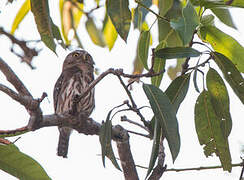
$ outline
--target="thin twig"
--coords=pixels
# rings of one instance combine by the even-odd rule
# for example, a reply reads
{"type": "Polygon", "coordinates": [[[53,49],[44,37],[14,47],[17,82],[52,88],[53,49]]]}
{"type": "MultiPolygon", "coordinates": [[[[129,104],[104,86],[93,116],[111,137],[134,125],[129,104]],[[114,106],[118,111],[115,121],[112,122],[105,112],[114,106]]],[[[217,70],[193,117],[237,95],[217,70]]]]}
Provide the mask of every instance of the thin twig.
{"type": "Polygon", "coordinates": [[[12,47],[11,50],[16,56],[17,56],[21,58],[22,62],[23,62],[27,63],[30,67],[32,69],[36,68],[34,67],[33,67],[31,63],[34,56],[37,56],[39,51],[36,50],[28,47],[26,41],[23,41],[19,40],[16,38],[11,34],[5,31],[4,30],[1,26],[0,28],[0,35],[2,34],[6,36],[12,41],[13,45],[16,44],[21,48],[24,54],[25,55],[21,55],[15,52],[14,51],[12,47]]]}
{"type": "Polygon", "coordinates": [[[148,129],[144,126],[127,118],[126,116],[121,116],[121,121],[124,121],[135,125],[147,131],[148,133],[148,129]]]}
{"type": "Polygon", "coordinates": [[[161,16],[160,15],[156,13],[152,10],[146,6],[138,0],[135,0],[136,4],[137,3],[144,8],[150,12],[155,15],[159,18],[169,23],[171,21],[165,17],[161,16]]]}
{"type": "Polygon", "coordinates": [[[134,134],[148,138],[150,138],[150,136],[145,134],[140,133],[128,130],[126,131],[129,133],[130,133],[134,134]]]}
{"type": "MultiPolygon", "coordinates": [[[[220,165],[218,166],[204,166],[192,168],[187,168],[177,169],[173,168],[169,169],[166,169],[166,172],[175,171],[175,172],[188,171],[198,170],[202,170],[217,169],[222,168],[224,167],[220,165]]],[[[243,166],[243,162],[239,163],[230,165],[233,167],[236,167],[243,166]]]]}
{"type": "MultiPolygon", "coordinates": [[[[216,166],[204,166],[189,168],[174,168],[166,169],[165,172],[177,172],[186,171],[205,170],[217,169],[224,168],[220,165],[216,166]]],[[[233,167],[239,167],[243,166],[243,162],[239,163],[233,164],[230,165],[233,167]]],[[[148,167],[140,165],[135,165],[138,167],[144,169],[148,169],[148,167]]]]}

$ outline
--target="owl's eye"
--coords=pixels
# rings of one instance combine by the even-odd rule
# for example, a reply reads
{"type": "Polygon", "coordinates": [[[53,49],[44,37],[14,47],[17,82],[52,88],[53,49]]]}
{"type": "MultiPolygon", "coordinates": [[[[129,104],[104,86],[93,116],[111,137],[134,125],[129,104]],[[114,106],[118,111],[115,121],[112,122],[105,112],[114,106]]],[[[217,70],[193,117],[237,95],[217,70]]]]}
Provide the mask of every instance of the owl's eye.
{"type": "Polygon", "coordinates": [[[79,53],[75,53],[71,56],[74,57],[78,57],[79,55],[79,53]]]}

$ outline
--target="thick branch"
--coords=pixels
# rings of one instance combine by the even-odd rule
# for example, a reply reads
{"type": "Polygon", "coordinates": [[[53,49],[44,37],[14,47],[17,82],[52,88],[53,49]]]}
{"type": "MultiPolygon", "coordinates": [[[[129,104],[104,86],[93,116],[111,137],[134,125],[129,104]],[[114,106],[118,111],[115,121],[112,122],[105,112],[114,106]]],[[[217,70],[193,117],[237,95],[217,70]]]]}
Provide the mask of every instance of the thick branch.
{"type": "Polygon", "coordinates": [[[35,109],[39,106],[39,102],[37,100],[33,100],[33,98],[29,96],[25,96],[18,94],[6,86],[2,84],[0,84],[0,91],[4,92],[5,93],[10,96],[10,97],[24,106],[30,110],[35,109]]]}
{"type": "Polygon", "coordinates": [[[32,97],[32,95],[30,93],[21,81],[8,65],[0,58],[0,69],[7,79],[15,88],[21,95],[24,95],[32,97]]]}
{"type": "Polygon", "coordinates": [[[123,170],[124,174],[125,180],[139,180],[139,178],[136,169],[132,154],[130,148],[129,141],[129,137],[128,132],[119,125],[115,126],[115,128],[119,133],[120,131],[120,136],[123,139],[116,141],[118,150],[118,152],[123,170]]]}

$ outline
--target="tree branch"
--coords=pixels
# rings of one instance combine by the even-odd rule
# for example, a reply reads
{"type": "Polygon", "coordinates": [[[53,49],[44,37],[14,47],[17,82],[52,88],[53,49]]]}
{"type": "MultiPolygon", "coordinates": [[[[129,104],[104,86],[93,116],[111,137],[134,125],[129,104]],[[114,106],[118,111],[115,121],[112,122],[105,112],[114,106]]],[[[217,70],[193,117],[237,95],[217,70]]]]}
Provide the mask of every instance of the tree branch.
{"type": "Polygon", "coordinates": [[[21,48],[24,54],[25,55],[21,55],[13,51],[13,48],[11,48],[11,51],[16,55],[21,58],[22,62],[23,62],[27,63],[30,67],[31,69],[35,69],[34,68],[31,63],[33,58],[33,57],[38,55],[38,51],[34,49],[30,48],[27,46],[27,42],[26,41],[22,41],[17,39],[11,34],[5,31],[4,30],[1,26],[0,28],[0,35],[2,34],[6,36],[11,40],[13,45],[16,44],[21,48]]]}
{"type": "Polygon", "coordinates": [[[159,180],[163,174],[166,170],[167,166],[164,166],[165,159],[165,155],[164,148],[165,150],[163,143],[164,137],[161,137],[159,147],[158,157],[158,161],[157,165],[153,170],[153,171],[148,180],[159,180]]]}
{"type": "Polygon", "coordinates": [[[21,95],[24,95],[32,97],[32,95],[30,93],[19,78],[17,76],[7,64],[0,58],[0,69],[7,79],[15,88],[21,95]]]}
{"type": "Polygon", "coordinates": [[[118,152],[123,170],[125,179],[128,180],[139,180],[139,179],[135,165],[132,154],[131,153],[129,142],[129,136],[127,131],[123,129],[120,125],[115,126],[115,127],[120,133],[120,137],[121,135],[122,139],[115,142],[117,143],[118,152]]]}

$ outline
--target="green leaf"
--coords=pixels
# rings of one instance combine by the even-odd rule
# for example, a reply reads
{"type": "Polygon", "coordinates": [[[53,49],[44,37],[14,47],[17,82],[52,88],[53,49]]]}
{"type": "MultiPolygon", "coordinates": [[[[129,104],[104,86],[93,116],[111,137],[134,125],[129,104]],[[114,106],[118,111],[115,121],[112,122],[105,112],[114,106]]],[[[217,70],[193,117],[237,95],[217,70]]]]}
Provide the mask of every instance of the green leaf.
{"type": "Polygon", "coordinates": [[[205,90],[199,95],[199,96],[195,105],[195,124],[196,130],[200,144],[203,145],[204,152],[207,157],[215,153],[219,158],[223,167],[223,170],[227,170],[230,172],[232,167],[231,164],[231,157],[229,149],[228,140],[223,133],[223,131],[221,125],[221,119],[219,119],[215,113],[215,108],[211,102],[211,96],[209,92],[205,90]]]}
{"type": "Polygon", "coordinates": [[[201,24],[205,25],[203,26],[214,25],[214,16],[211,14],[207,14],[209,15],[204,15],[201,20],[201,24]]]}
{"type": "Polygon", "coordinates": [[[19,179],[24,180],[38,179],[39,180],[48,180],[50,179],[45,171],[38,162],[33,159],[27,155],[19,151],[19,150],[15,145],[11,144],[9,145],[0,145],[0,158],[1,156],[0,163],[0,169],[14,176],[19,179]]]}
{"type": "MultiPolygon", "coordinates": [[[[153,69],[155,73],[159,73],[160,71],[164,70],[165,66],[165,62],[166,60],[161,58],[155,57],[154,60],[154,65],[153,69]]],[[[160,75],[152,77],[151,80],[151,82],[154,86],[159,87],[162,79],[163,77],[164,72],[160,74],[160,75]]],[[[155,50],[157,50],[165,47],[166,45],[167,44],[163,41],[161,42],[157,45],[157,46],[155,50]]]]}
{"type": "Polygon", "coordinates": [[[113,110],[114,109],[110,110],[107,116],[106,121],[107,122],[103,123],[100,129],[99,140],[101,145],[102,151],[102,160],[104,168],[105,166],[105,156],[108,157],[116,168],[121,171],[121,170],[118,164],[113,151],[111,143],[112,129],[112,124],[110,118],[111,114],[113,110]]]}
{"type": "Polygon", "coordinates": [[[159,4],[160,14],[161,16],[165,16],[168,11],[172,8],[174,1],[175,0],[166,0],[168,1],[163,0],[159,0],[159,4]]]}
{"type": "Polygon", "coordinates": [[[195,69],[194,72],[193,77],[194,87],[197,92],[200,93],[200,91],[197,84],[197,69],[195,69]]]}
{"type": "Polygon", "coordinates": [[[217,16],[219,20],[228,26],[232,27],[233,28],[237,29],[234,23],[231,15],[229,11],[229,9],[219,8],[212,8],[211,11],[217,16]]]}
{"type": "Polygon", "coordinates": [[[159,121],[154,117],[155,121],[154,125],[154,129],[153,142],[152,151],[151,153],[149,165],[146,177],[148,177],[148,176],[151,172],[155,164],[156,160],[158,156],[159,146],[160,141],[161,129],[159,121]]]}
{"type": "Polygon", "coordinates": [[[26,15],[30,10],[30,0],[26,0],[23,4],[19,10],[16,15],[13,23],[11,29],[11,34],[13,35],[15,31],[18,27],[19,25],[22,21],[26,15]]]}
{"type": "Polygon", "coordinates": [[[158,88],[152,85],[147,84],[143,84],[143,89],[145,93],[146,94],[155,116],[159,122],[161,127],[162,127],[162,132],[163,134],[166,138],[168,142],[172,157],[173,161],[174,162],[178,155],[180,148],[180,138],[177,119],[176,116],[175,110],[169,99],[167,95],[158,88]]]}
{"type": "Polygon", "coordinates": [[[224,137],[228,137],[231,131],[232,127],[232,122],[230,113],[230,109],[229,105],[230,105],[229,99],[228,92],[223,80],[222,79],[218,72],[212,68],[210,68],[207,74],[206,78],[208,91],[211,97],[211,101],[213,105],[215,108],[215,112],[218,118],[222,119],[221,120],[220,124],[224,135],[226,136],[224,137]]]}
{"type": "Polygon", "coordinates": [[[221,31],[214,26],[204,26],[200,28],[200,30],[201,38],[209,43],[210,43],[214,50],[224,55],[230,59],[237,67],[240,72],[244,72],[244,49],[235,39],[221,31]]]}
{"type": "Polygon", "coordinates": [[[176,30],[179,34],[183,42],[183,46],[184,45],[188,44],[191,40],[194,32],[196,28],[199,24],[199,19],[197,14],[195,10],[190,1],[188,1],[187,5],[183,8],[182,13],[183,17],[182,17],[177,20],[171,20],[170,24],[172,28],[176,30]]]}
{"type": "Polygon", "coordinates": [[[99,46],[104,47],[105,47],[105,43],[103,38],[103,34],[102,34],[101,30],[98,29],[95,24],[92,18],[88,17],[88,18],[85,24],[86,26],[87,31],[93,43],[99,46]]]}
{"type": "Polygon", "coordinates": [[[204,0],[203,2],[202,0],[200,4],[202,4],[200,5],[206,8],[218,8],[216,7],[220,8],[220,7],[224,8],[229,7],[239,7],[243,8],[244,7],[244,3],[243,0],[220,0],[214,1],[208,0],[204,0]]]}
{"type": "Polygon", "coordinates": [[[58,41],[61,46],[65,49],[66,47],[61,36],[58,26],[54,24],[52,20],[51,21],[51,27],[53,35],[54,38],[58,41]]]}
{"type": "Polygon", "coordinates": [[[103,34],[105,41],[110,51],[112,50],[110,49],[112,49],[117,38],[117,34],[118,35],[116,30],[113,24],[112,23],[111,19],[106,15],[107,17],[103,23],[104,23],[103,34]]]}
{"type": "Polygon", "coordinates": [[[174,80],[171,83],[166,90],[165,93],[167,95],[171,102],[173,106],[176,113],[177,113],[178,110],[180,105],[184,99],[188,91],[190,79],[190,73],[186,74],[185,74],[178,77],[174,80]]]}
{"type": "MultiPolygon", "coordinates": [[[[168,47],[171,47],[182,46],[182,41],[177,32],[172,28],[170,26],[169,22],[167,22],[159,18],[158,21],[158,26],[159,42],[164,41],[166,42],[168,47]]],[[[172,7],[171,8],[167,11],[167,6],[164,6],[168,3],[169,6],[171,0],[167,1],[163,0],[159,0],[158,4],[159,8],[159,14],[162,16],[164,16],[169,19],[177,18],[182,17],[182,10],[181,3],[178,1],[173,1],[172,7]],[[165,15],[166,10],[167,12],[166,14],[165,15]]]]}
{"type": "Polygon", "coordinates": [[[51,26],[51,18],[49,14],[49,8],[48,1],[44,0],[30,0],[31,4],[31,10],[34,16],[38,31],[41,37],[41,39],[50,50],[51,50],[55,53],[56,48],[56,44],[55,44],[51,26]]]}
{"type": "MultiPolygon", "coordinates": [[[[133,21],[134,29],[139,28],[140,31],[141,29],[140,25],[145,21],[146,15],[147,15],[149,11],[142,7],[138,5],[135,9],[134,12],[133,21]]],[[[147,7],[148,7],[149,9],[152,4],[152,0],[145,0],[140,2],[147,7]]]]}
{"type": "Polygon", "coordinates": [[[121,38],[126,42],[130,27],[131,21],[131,13],[128,6],[129,6],[129,4],[128,0],[116,0],[118,1],[111,0],[107,0],[106,2],[106,6],[108,14],[112,21],[112,22],[121,38]]]}
{"type": "Polygon", "coordinates": [[[213,52],[212,54],[213,58],[218,66],[222,72],[226,80],[232,88],[235,93],[239,98],[244,105],[244,80],[241,74],[236,67],[227,57],[222,54],[217,52],[213,52]]]}
{"type": "Polygon", "coordinates": [[[167,48],[160,49],[155,51],[155,56],[159,58],[169,59],[182,58],[193,57],[197,57],[201,55],[201,52],[198,51],[190,47],[165,47],[167,48]]]}
{"type": "Polygon", "coordinates": [[[150,31],[145,31],[141,32],[139,39],[139,40],[138,44],[139,42],[138,54],[139,58],[144,66],[144,68],[148,70],[147,60],[148,58],[148,54],[150,39],[150,31]]]}
{"type": "Polygon", "coordinates": [[[229,5],[227,6],[239,7],[244,8],[244,1],[242,0],[232,0],[234,1],[228,0],[224,0],[225,4],[229,5]]]}
{"type": "Polygon", "coordinates": [[[173,80],[179,76],[181,74],[182,70],[182,65],[185,61],[185,58],[178,58],[176,64],[177,65],[172,65],[168,67],[167,72],[167,73],[171,80],[173,80]]]}

